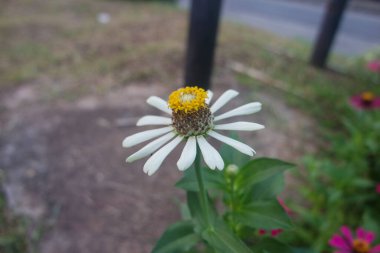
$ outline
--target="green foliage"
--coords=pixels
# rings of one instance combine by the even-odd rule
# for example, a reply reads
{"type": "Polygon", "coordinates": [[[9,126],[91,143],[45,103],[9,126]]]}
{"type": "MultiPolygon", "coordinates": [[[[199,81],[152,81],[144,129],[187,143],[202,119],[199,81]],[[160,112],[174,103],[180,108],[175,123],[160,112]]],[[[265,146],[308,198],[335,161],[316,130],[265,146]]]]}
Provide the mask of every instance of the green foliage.
{"type": "Polygon", "coordinates": [[[252,198],[257,201],[274,199],[278,195],[281,193],[284,187],[284,178],[282,174],[280,175],[275,175],[263,181],[258,183],[252,187],[252,198]]]}
{"type": "Polygon", "coordinates": [[[202,237],[204,238],[206,242],[210,244],[210,246],[218,252],[223,253],[250,253],[252,252],[233,232],[225,223],[225,222],[221,220],[217,220],[211,227],[207,229],[202,233],[202,237]]]}
{"type": "MultiPolygon", "coordinates": [[[[206,167],[204,167],[203,169],[202,167],[202,172],[203,176],[205,189],[209,190],[210,189],[218,189],[223,190],[225,187],[225,183],[223,175],[217,171],[215,171],[211,170],[206,167]]],[[[194,169],[191,169],[184,172],[184,177],[176,183],[176,187],[178,187],[188,191],[199,191],[198,183],[196,178],[195,171],[194,169]]]]}
{"type": "Polygon", "coordinates": [[[18,218],[10,216],[8,212],[5,203],[5,199],[0,191],[0,253],[23,253],[27,252],[26,230],[22,222],[18,218]]]}
{"type": "Polygon", "coordinates": [[[306,157],[303,162],[306,172],[299,173],[299,177],[305,182],[300,188],[306,204],[296,205],[292,207],[299,215],[298,222],[299,226],[296,239],[300,245],[311,246],[317,252],[329,249],[327,243],[332,234],[336,233],[343,224],[354,228],[362,226],[375,232],[380,228],[380,216],[378,211],[380,207],[379,195],[376,191],[376,186],[380,181],[380,128],[380,113],[376,111],[351,112],[342,119],[343,130],[339,133],[333,132],[328,135],[331,146],[321,157],[306,157]]]}
{"type": "Polygon", "coordinates": [[[208,227],[208,221],[212,221],[215,216],[215,213],[213,209],[212,210],[209,202],[208,205],[209,212],[207,214],[203,212],[201,205],[200,200],[198,193],[195,193],[191,191],[187,191],[187,202],[190,213],[194,223],[194,229],[200,233],[206,228],[208,227]]]}
{"type": "Polygon", "coordinates": [[[253,247],[254,252],[261,253],[274,253],[278,252],[287,253],[293,253],[293,251],[290,247],[283,243],[279,241],[272,238],[263,238],[265,239],[261,240],[258,244],[253,247]]]}
{"type": "Polygon", "coordinates": [[[294,165],[279,160],[268,158],[258,158],[251,161],[245,156],[228,146],[223,146],[221,153],[226,165],[225,171],[213,171],[206,167],[198,168],[202,175],[204,188],[211,194],[204,195],[200,190],[196,174],[197,168],[191,168],[186,171],[176,185],[187,192],[187,207],[181,206],[182,213],[185,221],[174,224],[164,233],[154,249],[153,253],[178,252],[203,252],[238,253],[261,252],[276,253],[291,252],[290,248],[279,241],[258,235],[257,230],[262,229],[283,229],[288,230],[292,229],[292,224],[287,214],[277,199],[277,194],[283,189],[283,172],[294,165]]]}
{"type": "MultiPolygon", "coordinates": [[[[258,69],[264,69],[271,77],[282,81],[281,95],[287,98],[290,104],[296,106],[315,118],[317,126],[314,130],[320,139],[314,141],[320,143],[320,152],[315,156],[308,155],[301,162],[305,170],[297,171],[297,191],[301,196],[293,199],[298,201],[291,206],[295,214],[297,228],[292,236],[282,239],[287,239],[289,243],[300,247],[296,252],[311,252],[308,248],[313,247],[312,252],[329,251],[328,241],[333,233],[337,232],[342,225],[348,225],[353,228],[362,226],[379,234],[380,218],[377,210],[380,210],[380,197],[375,191],[376,184],[380,183],[380,118],[378,110],[353,111],[349,104],[350,97],[365,91],[371,91],[378,96],[380,96],[379,73],[374,73],[368,70],[367,65],[369,61],[380,57],[379,49],[361,57],[348,59],[344,57],[338,58],[332,55],[330,63],[337,71],[313,69],[298,59],[293,58],[292,64],[288,64],[287,60],[278,58],[275,65],[269,63],[258,69]]],[[[250,88],[271,89],[244,75],[237,76],[242,83],[250,84],[250,88]]],[[[261,184],[260,188],[265,192],[266,188],[273,190],[273,185],[261,184]]],[[[261,198],[270,198],[272,192],[266,192],[261,198]]],[[[281,177],[274,186],[280,185],[281,177]]],[[[254,189],[255,194],[260,191],[254,189]]]]}
{"type": "Polygon", "coordinates": [[[189,249],[199,241],[198,236],[194,233],[193,229],[193,225],[191,221],[180,221],[170,226],[164,233],[156,244],[155,248],[153,249],[152,253],[170,253],[180,251],[184,251],[189,249]]]}
{"type": "Polygon", "coordinates": [[[236,237],[223,221],[224,220],[219,220],[216,216],[216,211],[211,207],[210,202],[208,202],[209,206],[208,207],[209,212],[207,213],[204,212],[201,207],[199,195],[196,193],[189,191],[187,194],[188,204],[193,220],[194,227],[194,231],[198,233],[211,247],[218,250],[218,252],[245,252],[249,253],[250,251],[240,239],[236,237]]]}
{"type": "Polygon", "coordinates": [[[288,216],[276,199],[275,201],[265,201],[252,203],[241,208],[236,211],[235,218],[243,225],[255,228],[277,229],[280,228],[288,229],[292,228],[290,220],[288,216]]]}
{"type": "Polygon", "coordinates": [[[343,71],[348,69],[350,71],[351,75],[357,78],[359,83],[367,84],[372,85],[374,89],[380,82],[380,75],[378,72],[377,74],[368,69],[368,63],[374,60],[380,59],[380,47],[377,47],[358,57],[354,58],[334,59],[333,63],[335,67],[343,71]]]}
{"type": "Polygon", "coordinates": [[[4,81],[0,84],[0,88],[7,88],[12,86],[12,84],[18,84],[26,81],[31,80],[40,74],[40,72],[50,67],[49,64],[56,61],[56,58],[52,54],[48,48],[42,44],[32,43],[28,41],[14,41],[7,51],[7,61],[3,64],[2,68],[7,68],[10,70],[3,72],[1,67],[0,72],[4,81]],[[15,66],[21,66],[16,68],[15,66]]]}
{"type": "Polygon", "coordinates": [[[235,182],[236,186],[242,189],[247,190],[251,188],[256,184],[263,181],[276,175],[281,174],[286,170],[294,166],[294,165],[274,159],[266,158],[259,158],[254,160],[253,160],[248,163],[244,166],[236,177],[235,182]]]}

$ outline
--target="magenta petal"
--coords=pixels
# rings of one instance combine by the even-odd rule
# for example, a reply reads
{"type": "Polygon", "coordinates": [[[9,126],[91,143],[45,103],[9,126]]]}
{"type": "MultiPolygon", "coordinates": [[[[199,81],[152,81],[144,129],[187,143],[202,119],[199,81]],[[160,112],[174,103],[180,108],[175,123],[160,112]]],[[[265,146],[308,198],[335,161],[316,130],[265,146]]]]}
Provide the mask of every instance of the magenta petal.
{"type": "Polygon", "coordinates": [[[336,248],[345,250],[349,250],[351,249],[350,245],[347,245],[347,241],[345,239],[338,235],[333,235],[329,242],[329,245],[336,248]]]}
{"type": "Polygon", "coordinates": [[[377,108],[380,107],[380,98],[375,98],[373,102],[373,107],[377,108]]]}
{"type": "Polygon", "coordinates": [[[380,72],[380,60],[375,60],[371,61],[367,63],[367,67],[370,71],[375,72],[380,72]]]}
{"type": "Polygon", "coordinates": [[[356,96],[351,97],[350,101],[352,106],[356,108],[359,108],[360,109],[364,107],[362,103],[361,97],[360,95],[356,95],[356,96]]]}
{"type": "Polygon", "coordinates": [[[380,245],[379,245],[375,246],[375,247],[371,249],[369,253],[380,253],[380,245]]]}
{"type": "Polygon", "coordinates": [[[365,240],[370,244],[374,241],[375,237],[375,233],[371,232],[372,231],[367,231],[365,236],[365,240]]]}
{"type": "Polygon", "coordinates": [[[364,229],[362,228],[358,228],[356,231],[357,237],[360,239],[366,240],[365,235],[366,237],[366,233],[364,229]]]}
{"type": "Polygon", "coordinates": [[[341,227],[341,231],[342,233],[346,238],[351,245],[352,245],[353,241],[351,230],[346,226],[342,226],[344,227],[341,227]]]}
{"type": "Polygon", "coordinates": [[[355,95],[350,98],[350,103],[354,108],[359,109],[371,109],[380,108],[380,98],[378,97],[374,98],[374,99],[371,104],[367,105],[364,103],[363,103],[361,95],[355,95]]]}

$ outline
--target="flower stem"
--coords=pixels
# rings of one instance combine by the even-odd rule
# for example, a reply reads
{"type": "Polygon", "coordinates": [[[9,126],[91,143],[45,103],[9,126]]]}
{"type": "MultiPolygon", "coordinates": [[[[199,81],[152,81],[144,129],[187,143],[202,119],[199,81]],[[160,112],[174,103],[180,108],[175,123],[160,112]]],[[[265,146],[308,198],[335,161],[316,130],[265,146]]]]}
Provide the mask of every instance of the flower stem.
{"type": "Polygon", "coordinates": [[[205,216],[205,220],[207,225],[210,225],[209,217],[209,213],[207,199],[207,192],[204,187],[202,176],[201,166],[201,156],[199,155],[200,151],[198,147],[197,148],[197,153],[194,165],[195,165],[196,178],[197,178],[199,189],[199,195],[201,203],[201,207],[205,216]]]}

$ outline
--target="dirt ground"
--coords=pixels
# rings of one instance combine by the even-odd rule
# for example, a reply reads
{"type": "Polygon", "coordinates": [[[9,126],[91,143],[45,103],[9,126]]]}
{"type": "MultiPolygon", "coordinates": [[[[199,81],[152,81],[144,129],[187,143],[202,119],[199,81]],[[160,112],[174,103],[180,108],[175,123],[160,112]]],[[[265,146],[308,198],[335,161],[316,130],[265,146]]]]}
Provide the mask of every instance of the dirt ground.
{"type": "MultiPolygon", "coordinates": [[[[177,202],[182,196],[181,191],[172,187],[181,175],[175,168],[175,163],[179,156],[179,152],[174,152],[166,161],[158,173],[150,177],[142,172],[143,161],[127,164],[123,160],[136,149],[125,150],[121,146],[122,138],[139,130],[134,124],[141,115],[159,112],[143,103],[152,93],[165,97],[171,90],[158,84],[132,84],[125,88],[111,92],[105,96],[88,96],[73,102],[48,105],[34,102],[36,90],[29,86],[24,86],[15,90],[2,99],[2,106],[6,108],[0,150],[1,157],[0,166],[6,175],[5,188],[10,207],[15,213],[27,217],[30,221],[30,231],[39,231],[40,235],[33,244],[37,252],[46,253],[102,253],[106,252],[129,253],[150,252],[153,245],[166,226],[180,217],[177,202]]],[[[266,130],[245,136],[248,141],[256,150],[259,156],[270,156],[290,160],[295,160],[308,149],[312,150],[312,144],[305,145],[305,140],[310,137],[311,121],[270,94],[254,94],[255,98],[264,103],[264,110],[248,118],[266,125],[266,130]]],[[[251,96],[247,89],[229,81],[228,85],[245,93],[240,99],[232,103],[230,107],[247,101],[251,96]]],[[[226,84],[219,86],[215,93],[219,94],[226,88],[226,84]]]]}

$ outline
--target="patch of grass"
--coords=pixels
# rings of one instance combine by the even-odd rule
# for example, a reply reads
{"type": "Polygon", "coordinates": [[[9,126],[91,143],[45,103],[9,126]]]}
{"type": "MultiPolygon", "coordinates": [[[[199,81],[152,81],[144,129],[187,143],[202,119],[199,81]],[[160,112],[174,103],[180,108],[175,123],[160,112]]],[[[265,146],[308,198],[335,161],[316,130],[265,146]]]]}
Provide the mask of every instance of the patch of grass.
{"type": "MultiPolygon", "coordinates": [[[[3,56],[0,61],[0,73],[2,77],[0,90],[30,83],[40,85],[42,96],[51,101],[61,98],[72,100],[87,94],[103,94],[111,89],[138,82],[175,83],[182,79],[183,73],[187,23],[187,14],[170,5],[122,1],[67,0],[63,2],[35,0],[32,5],[29,1],[22,0],[15,2],[9,2],[8,7],[0,18],[0,34],[3,56]],[[109,12],[112,20],[106,26],[96,22],[96,15],[100,12],[109,12]]],[[[273,78],[283,82],[283,96],[292,105],[311,113],[328,126],[333,126],[345,108],[350,95],[367,90],[379,91],[379,86],[375,84],[376,80],[365,68],[365,58],[355,59],[338,56],[331,56],[331,63],[339,72],[318,70],[312,67],[307,62],[311,46],[303,41],[291,41],[279,38],[260,30],[230,23],[223,23],[221,27],[214,73],[232,73],[228,66],[231,61],[236,61],[264,72],[273,78]]],[[[254,83],[250,78],[237,75],[236,78],[242,83],[268,90],[273,87],[264,86],[259,82],[254,83]]]]}
{"type": "Polygon", "coordinates": [[[6,202],[4,196],[2,192],[0,192],[0,253],[23,253],[27,252],[27,248],[26,229],[24,225],[20,219],[11,215],[8,211],[6,207],[6,202]]]}
{"type": "Polygon", "coordinates": [[[85,94],[106,92],[111,88],[119,87],[134,82],[154,82],[171,83],[180,78],[182,69],[177,67],[182,64],[186,29],[186,15],[170,5],[154,3],[146,3],[122,1],[97,1],[89,0],[56,2],[37,0],[32,4],[25,0],[10,2],[0,19],[0,48],[3,53],[0,62],[0,74],[2,78],[0,85],[1,90],[31,83],[39,85],[43,97],[48,97],[58,90],[75,99],[85,94]],[[108,12],[111,16],[111,21],[107,25],[99,24],[96,19],[99,12],[108,12]]]}
{"type": "MultiPolygon", "coordinates": [[[[331,69],[324,70],[316,69],[308,64],[308,58],[310,50],[310,46],[302,42],[283,40],[262,32],[250,31],[245,27],[238,27],[238,29],[231,29],[227,23],[221,34],[221,44],[219,49],[223,57],[227,61],[237,61],[249,67],[262,71],[274,79],[281,81],[283,86],[281,87],[282,95],[290,104],[310,114],[326,127],[332,127],[340,123],[340,117],[347,112],[349,98],[353,95],[365,91],[370,90],[380,95],[380,86],[376,84],[376,74],[369,72],[366,68],[366,62],[365,57],[354,58],[332,55],[330,63],[331,69]],[[234,47],[231,42],[234,42],[234,47]]],[[[256,89],[275,90],[276,88],[269,85],[264,85],[256,80],[244,75],[238,74],[237,77],[240,82],[256,89]]]]}
{"type": "Polygon", "coordinates": [[[16,42],[9,47],[7,51],[7,55],[8,57],[7,61],[2,64],[8,70],[2,73],[2,79],[1,86],[5,87],[11,87],[19,84],[26,80],[30,80],[37,77],[41,72],[45,71],[54,60],[54,58],[50,51],[44,45],[38,44],[31,42],[16,42]]]}
{"type": "MultiPolygon", "coordinates": [[[[11,1],[6,4],[0,20],[0,37],[2,56],[0,62],[0,72],[2,79],[0,86],[1,90],[30,83],[40,85],[42,97],[52,98],[48,101],[63,97],[71,100],[90,93],[102,94],[111,89],[138,82],[146,82],[175,83],[182,79],[183,71],[187,24],[186,12],[178,10],[172,5],[134,1],[101,1],[87,0],[47,1],[39,0],[33,1],[21,0],[16,2],[11,1]],[[108,12],[111,16],[111,21],[107,25],[97,24],[96,17],[99,12],[108,12]]],[[[356,60],[333,56],[331,61],[344,75],[328,71],[320,71],[309,66],[307,60],[311,46],[303,41],[292,41],[281,39],[263,31],[231,23],[223,23],[221,27],[215,67],[217,73],[230,71],[228,65],[229,61],[237,61],[260,70],[277,79],[283,81],[287,86],[282,88],[289,92],[285,95],[291,104],[312,112],[324,118],[326,122],[334,122],[334,116],[324,114],[325,108],[338,107],[345,103],[348,95],[368,89],[377,89],[365,81],[360,81],[356,60]],[[295,89],[302,99],[290,95],[295,89]]],[[[246,77],[243,83],[252,83],[246,77]]]]}

